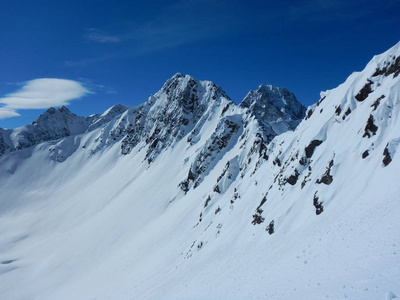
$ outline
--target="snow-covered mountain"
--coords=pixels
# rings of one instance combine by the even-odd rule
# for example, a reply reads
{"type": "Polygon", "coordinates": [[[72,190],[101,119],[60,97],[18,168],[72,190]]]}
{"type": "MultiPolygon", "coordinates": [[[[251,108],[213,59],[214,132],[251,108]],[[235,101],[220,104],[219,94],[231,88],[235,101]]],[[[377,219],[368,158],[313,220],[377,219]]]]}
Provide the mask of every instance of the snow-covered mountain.
{"type": "Polygon", "coordinates": [[[176,74],[159,91],[138,107],[115,106],[103,114],[84,118],[73,115],[66,108],[50,109],[31,125],[14,130],[2,130],[0,166],[1,197],[0,202],[0,294],[7,299],[319,299],[395,299],[400,293],[399,183],[400,162],[397,151],[400,140],[400,43],[381,55],[375,56],[362,72],[354,73],[338,88],[322,93],[321,100],[306,111],[286,89],[262,85],[255,91],[251,91],[240,105],[233,103],[222,89],[210,81],[200,81],[188,75],[176,74]]]}
{"type": "Polygon", "coordinates": [[[294,130],[304,116],[305,112],[305,107],[297,101],[295,95],[284,88],[274,87],[270,85],[260,85],[256,91],[250,91],[240,105],[243,107],[247,107],[263,124],[267,128],[271,131],[272,135],[280,134],[289,130],[294,130]]]}
{"type": "Polygon", "coordinates": [[[67,137],[73,135],[77,135],[98,127],[112,120],[117,115],[128,109],[128,107],[121,105],[115,105],[109,109],[104,113],[100,115],[93,115],[89,117],[81,117],[72,113],[64,106],[57,109],[53,108],[49,108],[46,112],[41,115],[30,125],[24,126],[13,130],[0,128],[0,155],[19,150],[31,147],[45,141],[49,141],[67,137]]]}

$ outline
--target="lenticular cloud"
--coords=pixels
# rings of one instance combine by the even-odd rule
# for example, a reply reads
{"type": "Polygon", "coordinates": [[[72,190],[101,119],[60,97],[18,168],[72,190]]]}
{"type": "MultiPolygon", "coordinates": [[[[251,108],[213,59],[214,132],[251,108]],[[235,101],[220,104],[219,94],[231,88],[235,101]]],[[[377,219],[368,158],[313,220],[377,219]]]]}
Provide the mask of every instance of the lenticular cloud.
{"type": "Polygon", "coordinates": [[[15,110],[24,109],[41,109],[53,106],[69,105],[69,101],[80,98],[90,92],[78,82],[72,80],[49,78],[41,78],[28,81],[25,84],[20,90],[7,95],[3,98],[0,98],[0,104],[4,104],[0,109],[0,118],[16,116],[19,115],[15,110]]]}

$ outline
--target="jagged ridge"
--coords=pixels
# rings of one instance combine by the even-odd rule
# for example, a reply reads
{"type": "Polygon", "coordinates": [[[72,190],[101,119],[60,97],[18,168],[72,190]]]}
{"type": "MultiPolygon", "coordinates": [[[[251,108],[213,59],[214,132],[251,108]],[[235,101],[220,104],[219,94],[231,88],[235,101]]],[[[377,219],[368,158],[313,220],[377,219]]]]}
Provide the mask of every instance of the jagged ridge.
{"type": "Polygon", "coordinates": [[[396,229],[400,226],[397,176],[400,165],[398,157],[400,111],[399,106],[400,77],[396,75],[400,44],[374,59],[362,72],[354,73],[338,88],[322,93],[320,101],[308,109],[307,116],[293,132],[289,131],[275,137],[269,135],[257,109],[234,105],[222,92],[214,100],[206,83],[178,74],[144,104],[125,111],[93,130],[4,155],[0,159],[0,179],[4,187],[0,204],[4,225],[0,237],[4,246],[0,250],[1,283],[0,290],[5,297],[60,299],[82,296],[89,298],[176,297],[190,298],[194,295],[203,298],[219,295],[229,298],[331,298],[374,299],[398,291],[399,239],[396,229]],[[49,158],[49,149],[65,155],[56,163],[49,158]],[[41,278],[41,284],[32,283],[32,274],[41,278]],[[212,277],[214,283],[205,286],[212,277]]]}

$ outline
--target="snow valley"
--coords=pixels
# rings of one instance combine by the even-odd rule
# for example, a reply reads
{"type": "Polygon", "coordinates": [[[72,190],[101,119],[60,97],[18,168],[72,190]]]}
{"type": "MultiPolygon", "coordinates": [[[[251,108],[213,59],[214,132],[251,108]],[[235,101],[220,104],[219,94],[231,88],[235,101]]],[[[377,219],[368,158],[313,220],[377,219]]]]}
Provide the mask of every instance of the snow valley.
{"type": "Polygon", "coordinates": [[[287,89],[264,85],[249,93],[240,105],[235,104],[221,88],[209,81],[200,81],[188,75],[176,74],[154,95],[138,107],[114,106],[102,114],[83,117],[73,114],[65,107],[49,109],[32,124],[12,130],[0,128],[0,293],[4,299],[359,299],[396,299],[400,294],[400,186],[398,182],[400,163],[398,148],[400,141],[400,44],[373,58],[362,72],[352,73],[340,87],[321,93],[320,101],[306,110],[287,89]]]}

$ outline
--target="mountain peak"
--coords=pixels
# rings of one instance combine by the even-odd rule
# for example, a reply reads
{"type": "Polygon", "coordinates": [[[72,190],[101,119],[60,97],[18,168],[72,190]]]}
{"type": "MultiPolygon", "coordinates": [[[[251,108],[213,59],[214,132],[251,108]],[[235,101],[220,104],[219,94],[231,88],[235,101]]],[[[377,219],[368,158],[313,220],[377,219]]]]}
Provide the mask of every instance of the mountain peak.
{"type": "Polygon", "coordinates": [[[58,108],[51,107],[49,108],[43,113],[34,121],[33,121],[32,125],[36,125],[43,122],[46,122],[51,119],[55,121],[60,119],[64,119],[70,117],[77,117],[77,115],[73,114],[66,106],[62,106],[58,108]]]}
{"type": "Polygon", "coordinates": [[[173,77],[166,81],[161,90],[153,96],[158,99],[165,99],[168,103],[177,102],[181,105],[187,105],[192,106],[192,102],[197,102],[200,104],[205,104],[218,99],[223,98],[230,100],[230,99],[221,87],[210,81],[202,81],[190,75],[180,73],[176,73],[173,77]]]}
{"type": "Polygon", "coordinates": [[[129,107],[121,104],[116,104],[108,109],[102,114],[100,115],[103,117],[107,115],[112,115],[114,118],[114,116],[123,112],[129,109],[129,107]]]}
{"type": "Polygon", "coordinates": [[[179,72],[178,71],[175,75],[174,74],[172,78],[181,78],[186,76],[186,75],[179,72]]]}
{"type": "Polygon", "coordinates": [[[257,90],[257,91],[267,93],[265,92],[276,90],[287,90],[286,88],[276,87],[272,85],[268,84],[267,85],[263,84],[260,84],[257,90]]]}
{"type": "Polygon", "coordinates": [[[273,123],[285,121],[289,121],[293,123],[289,125],[287,129],[293,130],[304,116],[306,109],[296,98],[294,94],[284,88],[261,84],[256,91],[253,90],[248,93],[240,105],[240,106],[248,108],[262,123],[273,123]]]}

